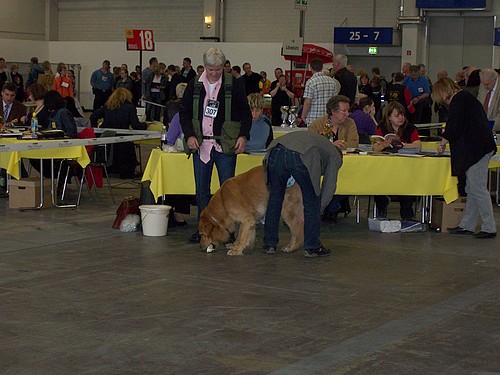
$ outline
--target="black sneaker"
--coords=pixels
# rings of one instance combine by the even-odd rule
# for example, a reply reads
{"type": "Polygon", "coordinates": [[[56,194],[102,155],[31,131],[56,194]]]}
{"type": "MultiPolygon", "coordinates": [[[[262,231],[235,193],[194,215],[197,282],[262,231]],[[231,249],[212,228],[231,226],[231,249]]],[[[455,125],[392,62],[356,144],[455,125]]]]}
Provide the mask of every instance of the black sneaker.
{"type": "Polygon", "coordinates": [[[492,238],[496,237],[497,233],[495,232],[489,232],[481,231],[475,234],[474,233],[474,238],[477,239],[485,239],[492,238]]]}
{"type": "Polygon", "coordinates": [[[276,252],[276,247],[274,246],[264,246],[263,249],[263,253],[268,254],[275,254],[276,252]]]}
{"type": "Polygon", "coordinates": [[[326,248],[322,245],[317,249],[305,249],[304,254],[305,257],[310,258],[318,257],[322,257],[330,255],[331,251],[331,250],[326,248]]]}
{"type": "Polygon", "coordinates": [[[201,236],[199,232],[197,231],[188,239],[188,243],[199,243],[201,239],[201,236]]]}
{"type": "Polygon", "coordinates": [[[472,235],[474,234],[474,232],[463,228],[459,226],[451,228],[447,228],[448,233],[453,234],[472,235]]]}

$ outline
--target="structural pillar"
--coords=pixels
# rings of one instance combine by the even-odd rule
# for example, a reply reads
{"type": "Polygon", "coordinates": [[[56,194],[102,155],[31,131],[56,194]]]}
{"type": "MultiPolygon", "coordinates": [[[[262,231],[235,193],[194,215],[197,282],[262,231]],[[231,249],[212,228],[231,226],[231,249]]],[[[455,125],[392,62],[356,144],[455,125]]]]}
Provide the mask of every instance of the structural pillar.
{"type": "Polygon", "coordinates": [[[408,62],[412,64],[425,63],[426,59],[426,42],[425,27],[423,18],[419,13],[419,9],[415,8],[415,1],[401,1],[400,15],[398,18],[398,23],[401,28],[401,47],[402,59],[401,64],[408,62]]]}

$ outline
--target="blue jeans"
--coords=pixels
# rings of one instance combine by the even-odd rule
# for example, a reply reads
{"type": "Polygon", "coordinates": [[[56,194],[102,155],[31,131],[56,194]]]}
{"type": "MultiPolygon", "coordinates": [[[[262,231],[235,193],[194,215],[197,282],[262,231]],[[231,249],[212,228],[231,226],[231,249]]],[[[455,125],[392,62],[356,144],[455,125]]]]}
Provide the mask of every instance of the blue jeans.
{"type": "Polygon", "coordinates": [[[228,178],[234,177],[236,164],[236,155],[229,156],[218,152],[213,147],[210,155],[210,159],[207,164],[203,163],[200,158],[198,151],[193,154],[194,172],[196,192],[196,199],[198,207],[198,220],[202,211],[209,203],[211,196],[210,187],[214,162],[217,168],[219,181],[221,186],[228,178]]]}
{"type": "Polygon", "coordinates": [[[313,249],[318,249],[321,245],[319,237],[320,237],[321,216],[320,209],[321,203],[320,196],[316,195],[309,173],[302,161],[299,153],[290,150],[278,144],[271,152],[268,159],[268,182],[270,193],[268,205],[266,213],[264,233],[264,242],[265,246],[277,246],[279,239],[279,229],[281,212],[287,181],[292,175],[301,188],[304,207],[304,249],[308,250],[313,249]]]}

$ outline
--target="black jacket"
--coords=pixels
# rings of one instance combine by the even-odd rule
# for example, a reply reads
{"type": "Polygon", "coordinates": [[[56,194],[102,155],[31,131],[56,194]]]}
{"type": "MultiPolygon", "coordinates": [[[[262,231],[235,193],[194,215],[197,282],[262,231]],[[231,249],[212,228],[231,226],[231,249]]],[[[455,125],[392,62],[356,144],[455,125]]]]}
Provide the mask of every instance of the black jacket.
{"type": "Polygon", "coordinates": [[[481,103],[473,95],[466,91],[461,91],[454,95],[449,106],[448,119],[443,137],[448,140],[450,144],[452,175],[457,176],[464,175],[466,171],[488,153],[492,152],[496,152],[496,144],[485,113],[481,103]]]}
{"type": "Polygon", "coordinates": [[[335,77],[341,85],[339,95],[343,95],[347,96],[350,100],[351,105],[355,103],[356,94],[357,88],[357,80],[356,76],[345,68],[342,68],[335,73],[335,77]]]}
{"type": "Polygon", "coordinates": [[[178,84],[183,82],[181,77],[178,73],[174,73],[176,74],[172,75],[171,79],[169,83],[169,91],[167,97],[167,101],[177,99],[176,92],[176,88],[178,84]]]}
{"type": "Polygon", "coordinates": [[[181,70],[180,77],[183,83],[188,83],[196,76],[196,72],[192,67],[188,72],[186,77],[183,75],[185,71],[185,70],[183,67],[181,70]]]}
{"type": "MultiPolygon", "coordinates": [[[[239,136],[249,138],[249,133],[252,123],[252,117],[245,93],[244,83],[243,80],[234,80],[232,84],[231,119],[229,120],[240,122],[241,126],[239,136]]],[[[179,112],[182,129],[186,140],[192,136],[196,136],[194,131],[192,122],[193,116],[193,112],[194,80],[192,80],[187,87],[181,102],[181,108],[179,112]]],[[[223,81],[217,97],[219,104],[217,116],[214,120],[213,132],[215,136],[221,136],[222,126],[225,120],[225,91],[224,82],[225,76],[223,75],[223,81]]],[[[204,86],[202,84],[200,91],[198,115],[201,126],[204,112],[203,106],[206,93],[204,86]]]]}
{"type": "Polygon", "coordinates": [[[102,128],[129,129],[129,125],[135,130],[145,130],[148,126],[144,123],[139,122],[135,106],[130,102],[126,101],[119,109],[111,110],[106,106],[102,107],[93,112],[90,117],[90,120],[93,127],[97,127],[98,120],[102,118],[103,120],[102,128]]]}
{"type": "Polygon", "coordinates": [[[404,93],[405,93],[405,88],[407,87],[399,83],[394,83],[396,84],[391,84],[387,89],[387,94],[386,92],[385,100],[389,102],[396,101],[403,105],[403,106],[407,111],[407,106],[404,93]]]}
{"type": "Polygon", "coordinates": [[[71,138],[77,138],[77,127],[73,116],[70,111],[65,108],[61,108],[53,112],[49,113],[49,124],[56,122],[56,128],[64,131],[65,135],[71,138]]]}

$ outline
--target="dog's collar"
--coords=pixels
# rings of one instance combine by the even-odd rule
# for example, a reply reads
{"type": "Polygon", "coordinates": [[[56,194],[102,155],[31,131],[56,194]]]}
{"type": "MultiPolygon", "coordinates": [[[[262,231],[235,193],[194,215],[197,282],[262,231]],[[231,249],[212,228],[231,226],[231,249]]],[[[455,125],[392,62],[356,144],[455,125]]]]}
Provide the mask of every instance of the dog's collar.
{"type": "Polygon", "coordinates": [[[218,225],[220,227],[228,233],[231,234],[228,229],[224,226],[212,215],[210,215],[210,218],[214,224],[218,225]]]}

